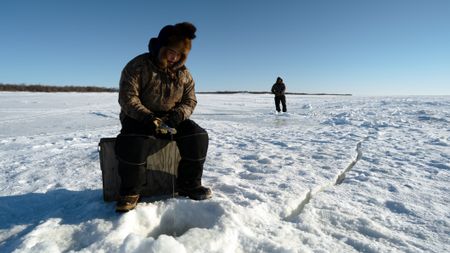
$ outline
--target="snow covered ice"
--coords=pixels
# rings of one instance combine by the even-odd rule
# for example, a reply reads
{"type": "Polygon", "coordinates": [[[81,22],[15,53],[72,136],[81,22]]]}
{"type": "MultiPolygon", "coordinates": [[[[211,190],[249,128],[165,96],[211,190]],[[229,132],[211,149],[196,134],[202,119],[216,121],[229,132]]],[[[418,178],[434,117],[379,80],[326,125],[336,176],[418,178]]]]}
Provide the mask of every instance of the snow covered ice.
{"type": "Polygon", "coordinates": [[[272,95],[238,94],[234,95],[198,94],[199,103],[192,118],[209,132],[210,144],[203,180],[204,184],[213,188],[214,197],[203,202],[179,198],[140,203],[136,209],[126,214],[115,214],[114,203],[103,203],[101,175],[97,147],[100,138],[116,136],[121,126],[118,119],[119,109],[116,93],[4,93],[0,97],[0,252],[448,252],[450,245],[450,97],[364,97],[288,96],[288,114],[275,114],[272,95]]]}

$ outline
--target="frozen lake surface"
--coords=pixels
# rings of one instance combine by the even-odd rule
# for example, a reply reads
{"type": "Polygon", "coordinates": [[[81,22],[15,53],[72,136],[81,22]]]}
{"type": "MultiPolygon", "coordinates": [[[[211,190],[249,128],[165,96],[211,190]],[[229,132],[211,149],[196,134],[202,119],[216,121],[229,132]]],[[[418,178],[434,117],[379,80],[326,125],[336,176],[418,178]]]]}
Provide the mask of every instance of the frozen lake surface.
{"type": "Polygon", "coordinates": [[[115,203],[103,203],[101,175],[97,147],[100,138],[116,136],[120,129],[117,93],[5,93],[0,93],[0,240],[0,252],[333,252],[447,252],[450,245],[450,97],[366,97],[288,96],[288,114],[275,114],[272,96],[246,94],[224,95],[200,94],[192,119],[209,132],[210,144],[203,179],[204,184],[213,188],[213,199],[199,202],[180,198],[140,203],[136,209],[123,215],[114,213],[115,203]]]}

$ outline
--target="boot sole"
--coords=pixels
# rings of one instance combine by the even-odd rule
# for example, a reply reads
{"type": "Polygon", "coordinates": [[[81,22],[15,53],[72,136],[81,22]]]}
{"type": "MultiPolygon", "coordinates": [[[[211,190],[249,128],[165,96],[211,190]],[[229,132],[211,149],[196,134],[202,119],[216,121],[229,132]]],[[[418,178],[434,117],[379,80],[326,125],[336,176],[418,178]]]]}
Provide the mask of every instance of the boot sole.
{"type": "Polygon", "coordinates": [[[206,194],[197,195],[195,194],[190,194],[183,192],[178,192],[178,196],[186,197],[193,200],[199,200],[197,201],[204,200],[212,198],[212,193],[211,191],[206,194]]]}

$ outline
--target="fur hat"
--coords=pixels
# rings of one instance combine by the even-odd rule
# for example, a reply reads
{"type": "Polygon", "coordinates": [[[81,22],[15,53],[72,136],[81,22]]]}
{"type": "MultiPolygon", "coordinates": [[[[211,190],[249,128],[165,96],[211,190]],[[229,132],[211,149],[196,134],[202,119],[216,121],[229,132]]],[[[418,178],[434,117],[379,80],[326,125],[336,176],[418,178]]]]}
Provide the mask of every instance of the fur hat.
{"type": "Polygon", "coordinates": [[[184,22],[173,25],[168,25],[162,28],[159,33],[158,37],[150,39],[148,47],[150,52],[156,56],[158,55],[160,50],[162,50],[166,47],[173,49],[182,54],[182,56],[180,60],[183,65],[192,47],[191,41],[195,38],[196,27],[192,24],[188,22],[184,22]]]}

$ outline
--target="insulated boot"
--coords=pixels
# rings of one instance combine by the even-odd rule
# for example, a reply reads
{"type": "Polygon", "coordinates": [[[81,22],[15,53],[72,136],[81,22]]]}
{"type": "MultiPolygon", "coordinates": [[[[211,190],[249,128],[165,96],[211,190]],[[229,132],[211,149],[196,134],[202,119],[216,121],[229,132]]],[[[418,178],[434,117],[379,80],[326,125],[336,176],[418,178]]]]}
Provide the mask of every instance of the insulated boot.
{"type": "Polygon", "coordinates": [[[135,208],[137,205],[139,199],[139,195],[128,195],[126,196],[121,196],[116,205],[116,212],[127,212],[135,208]]]}
{"type": "Polygon", "coordinates": [[[199,185],[201,186],[191,187],[178,187],[177,190],[179,196],[182,196],[187,197],[194,200],[203,200],[208,199],[212,197],[212,192],[210,188],[206,187],[199,185]]]}

